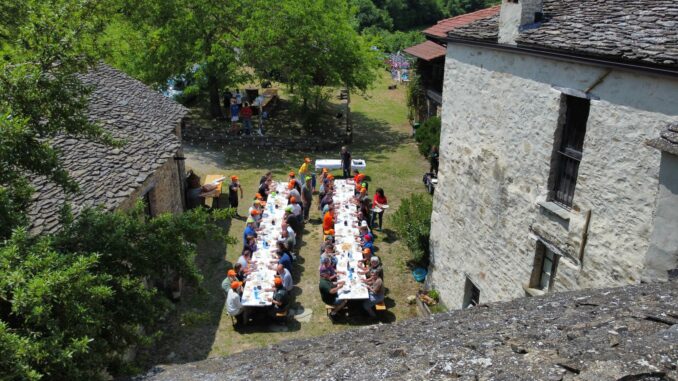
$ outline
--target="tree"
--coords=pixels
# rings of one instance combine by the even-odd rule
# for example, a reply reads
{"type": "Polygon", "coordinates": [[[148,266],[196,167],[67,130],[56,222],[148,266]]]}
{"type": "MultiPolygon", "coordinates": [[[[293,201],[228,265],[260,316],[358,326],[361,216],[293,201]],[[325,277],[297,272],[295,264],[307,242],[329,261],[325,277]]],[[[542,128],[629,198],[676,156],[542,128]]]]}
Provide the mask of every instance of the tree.
{"type": "Polygon", "coordinates": [[[485,8],[497,2],[493,0],[441,0],[440,7],[446,17],[452,17],[485,8]]]}
{"type": "Polygon", "coordinates": [[[251,7],[250,26],[241,33],[242,38],[243,56],[260,76],[272,71],[280,73],[281,79],[293,88],[295,94],[299,94],[305,105],[319,94],[318,89],[325,86],[345,86],[351,91],[365,91],[376,77],[376,71],[380,64],[378,55],[370,49],[370,44],[351,27],[352,11],[345,0],[261,0],[251,7]]]}
{"type": "Polygon", "coordinates": [[[241,21],[244,7],[248,5],[241,1],[191,0],[151,0],[142,2],[125,0],[122,16],[115,19],[115,27],[123,31],[136,30],[134,34],[136,46],[128,46],[125,56],[133,56],[132,61],[140,63],[131,71],[149,83],[164,86],[169,78],[190,74],[206,89],[209,97],[209,109],[212,116],[217,117],[222,115],[220,104],[220,92],[226,86],[238,83],[245,74],[239,70],[243,67],[236,49],[238,36],[236,32],[242,29],[241,21]],[[141,44],[142,50],[137,49],[141,44]]]}
{"type": "Polygon", "coordinates": [[[372,0],[353,0],[353,7],[355,7],[355,21],[357,30],[361,31],[368,27],[372,27],[387,30],[391,30],[393,27],[393,20],[387,11],[379,8],[375,6],[372,0]]]}
{"type": "Polygon", "coordinates": [[[201,209],[178,215],[167,214],[148,220],[144,219],[143,206],[140,202],[133,211],[108,213],[95,210],[86,210],[74,221],[66,220],[64,229],[55,235],[31,238],[20,228],[0,250],[0,374],[11,374],[13,379],[91,380],[102,379],[102,369],[117,374],[123,353],[131,346],[149,344],[157,334],[156,322],[173,307],[160,289],[154,286],[179,276],[189,284],[197,284],[201,277],[195,266],[195,246],[198,240],[217,236],[233,243],[212,221],[230,216],[230,211],[210,214],[201,209]]]}
{"type": "Polygon", "coordinates": [[[18,2],[3,2],[0,6],[0,13],[3,17],[3,25],[0,29],[0,49],[3,59],[0,63],[0,168],[0,217],[4,218],[0,229],[0,239],[6,239],[13,228],[25,223],[25,213],[32,191],[25,175],[42,176],[69,191],[75,191],[78,186],[69,179],[57,158],[56,152],[50,147],[48,139],[62,133],[99,140],[111,143],[111,139],[97,126],[86,120],[87,90],[76,76],[96,60],[96,41],[94,37],[102,28],[107,1],[69,0],[57,0],[46,3],[36,0],[18,2]]]}

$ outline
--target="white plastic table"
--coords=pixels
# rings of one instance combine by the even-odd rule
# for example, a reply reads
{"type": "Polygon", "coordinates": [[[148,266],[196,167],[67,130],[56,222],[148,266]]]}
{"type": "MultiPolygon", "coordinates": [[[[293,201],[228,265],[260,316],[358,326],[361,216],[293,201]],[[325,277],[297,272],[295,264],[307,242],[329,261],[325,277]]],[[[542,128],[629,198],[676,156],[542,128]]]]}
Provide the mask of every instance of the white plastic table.
{"type": "MultiPolygon", "coordinates": [[[[327,168],[328,170],[341,169],[341,160],[337,159],[319,159],[315,161],[315,168],[318,169],[327,168]]],[[[354,159],[351,166],[353,170],[354,169],[364,170],[366,168],[366,164],[365,160],[359,159],[354,159]]]]}

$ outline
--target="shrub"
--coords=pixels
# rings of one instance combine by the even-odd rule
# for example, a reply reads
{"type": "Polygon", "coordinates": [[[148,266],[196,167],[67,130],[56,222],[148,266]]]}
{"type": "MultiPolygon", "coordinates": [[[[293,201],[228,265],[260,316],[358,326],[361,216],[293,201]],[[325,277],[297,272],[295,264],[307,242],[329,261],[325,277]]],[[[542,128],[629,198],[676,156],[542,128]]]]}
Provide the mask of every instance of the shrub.
{"type": "Polygon", "coordinates": [[[418,143],[420,153],[425,156],[429,154],[432,146],[439,146],[440,142],[441,125],[441,121],[440,117],[432,117],[424,121],[416,131],[415,138],[418,143]]]}
{"type": "Polygon", "coordinates": [[[431,223],[432,201],[430,197],[426,194],[413,194],[408,198],[403,200],[397,211],[392,215],[391,220],[399,237],[403,240],[411,253],[411,261],[418,265],[427,266],[430,250],[429,243],[431,223]]]}

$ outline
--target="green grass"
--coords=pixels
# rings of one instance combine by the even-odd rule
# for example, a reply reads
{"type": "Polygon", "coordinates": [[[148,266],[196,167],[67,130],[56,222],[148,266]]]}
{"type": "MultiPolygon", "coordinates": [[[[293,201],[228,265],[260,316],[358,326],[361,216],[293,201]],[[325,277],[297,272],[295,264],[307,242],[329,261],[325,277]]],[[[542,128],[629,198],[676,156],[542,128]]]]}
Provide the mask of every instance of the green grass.
{"type": "MultiPolygon", "coordinates": [[[[154,356],[156,362],[194,361],[207,357],[220,356],[289,339],[311,337],[375,322],[364,318],[358,309],[346,319],[334,324],[327,318],[318,290],[319,247],[321,236],[316,196],[311,215],[312,222],[307,224],[299,254],[302,258],[295,270],[301,292],[296,298],[296,306],[314,311],[310,322],[291,322],[286,325],[286,332],[274,332],[269,325],[258,325],[238,331],[233,329],[230,318],[223,312],[224,295],[219,286],[226,271],[239,255],[240,244],[227,249],[219,243],[209,242],[200,245],[199,265],[205,276],[203,285],[207,295],[194,295],[189,292],[180,304],[179,310],[209,310],[208,318],[189,314],[190,325],[178,327],[157,347],[154,356]],[[169,352],[175,353],[171,360],[166,357],[169,352]],[[208,321],[201,325],[194,321],[208,321]]],[[[416,317],[416,307],[407,303],[407,296],[416,294],[419,285],[413,280],[409,270],[401,264],[410,256],[405,247],[397,239],[387,218],[398,206],[401,199],[414,192],[426,192],[420,178],[427,169],[427,163],[419,154],[410,133],[405,102],[405,89],[389,90],[390,78],[386,71],[366,96],[351,95],[355,137],[350,147],[354,158],[366,158],[371,193],[378,187],[384,188],[391,208],[385,215],[384,229],[375,242],[384,263],[388,311],[380,318],[385,323],[416,317]]],[[[308,153],[291,150],[284,152],[271,152],[234,147],[217,150],[194,147],[186,147],[187,166],[202,176],[210,174],[238,175],[246,195],[239,207],[239,214],[244,214],[257,188],[260,176],[268,169],[273,170],[277,179],[284,179],[289,170],[297,170],[304,156],[313,158],[339,158],[339,152],[308,153]]],[[[240,239],[244,226],[243,220],[233,220],[228,227],[230,235],[240,239]]]]}

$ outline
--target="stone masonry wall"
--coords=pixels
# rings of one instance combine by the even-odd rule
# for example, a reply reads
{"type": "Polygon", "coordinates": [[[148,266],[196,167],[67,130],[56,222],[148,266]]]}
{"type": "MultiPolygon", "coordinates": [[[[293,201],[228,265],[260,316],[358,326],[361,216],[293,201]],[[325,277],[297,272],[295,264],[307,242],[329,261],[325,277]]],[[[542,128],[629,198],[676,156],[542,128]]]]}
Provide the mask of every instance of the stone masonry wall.
{"type": "Polygon", "coordinates": [[[449,44],[446,58],[440,173],[432,218],[432,262],[429,280],[450,308],[461,308],[466,276],[479,287],[481,303],[525,296],[524,287],[530,279],[538,236],[563,251],[555,279],[554,291],[633,284],[638,282],[648,248],[658,187],[659,152],[643,144],[656,136],[671,121],[678,120],[678,80],[613,70],[591,93],[598,100],[592,100],[572,212],[545,202],[555,135],[561,111],[562,93],[553,86],[584,91],[606,73],[606,69],[454,44],[449,44]],[[588,239],[580,262],[580,253],[589,213],[588,239]]]}
{"type": "MultiPolygon", "coordinates": [[[[181,189],[181,179],[179,173],[178,162],[170,156],[165,163],[156,170],[154,174],[147,179],[141,187],[134,191],[127,200],[120,205],[119,209],[130,209],[148,190],[152,190],[150,196],[152,213],[155,215],[163,213],[178,213],[183,211],[183,207],[181,189]]],[[[181,149],[176,156],[181,156],[181,149]]]]}

